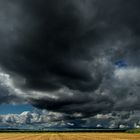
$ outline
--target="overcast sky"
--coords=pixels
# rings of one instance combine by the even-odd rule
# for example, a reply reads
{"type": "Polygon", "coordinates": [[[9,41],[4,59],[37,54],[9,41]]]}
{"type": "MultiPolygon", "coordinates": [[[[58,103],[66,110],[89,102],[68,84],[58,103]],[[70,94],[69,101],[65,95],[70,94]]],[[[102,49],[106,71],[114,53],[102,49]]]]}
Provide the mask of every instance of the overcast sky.
{"type": "Polygon", "coordinates": [[[22,119],[23,114],[30,118],[26,124],[32,124],[36,123],[41,125],[46,115],[48,121],[45,126],[69,126],[88,127],[99,126],[112,127],[139,127],[140,93],[140,17],[140,0],[81,0],[23,0],[0,0],[0,107],[4,109],[0,113],[3,114],[0,118],[1,125],[11,125],[11,123],[18,124],[19,118],[22,119]],[[13,119],[7,122],[5,118],[10,115],[13,119]],[[38,121],[33,118],[38,114],[38,121]],[[39,109],[39,113],[34,111],[39,109]],[[34,121],[30,121],[32,117],[34,121]]]}

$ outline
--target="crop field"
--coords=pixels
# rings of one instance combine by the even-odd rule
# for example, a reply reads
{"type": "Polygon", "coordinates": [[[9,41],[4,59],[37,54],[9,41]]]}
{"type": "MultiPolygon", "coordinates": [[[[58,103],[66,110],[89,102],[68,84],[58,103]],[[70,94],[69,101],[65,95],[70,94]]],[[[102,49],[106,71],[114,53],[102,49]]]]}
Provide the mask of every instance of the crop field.
{"type": "Polygon", "coordinates": [[[0,133],[0,140],[140,140],[140,134],[136,134],[122,133],[82,133],[78,132],[80,133],[0,133]]]}

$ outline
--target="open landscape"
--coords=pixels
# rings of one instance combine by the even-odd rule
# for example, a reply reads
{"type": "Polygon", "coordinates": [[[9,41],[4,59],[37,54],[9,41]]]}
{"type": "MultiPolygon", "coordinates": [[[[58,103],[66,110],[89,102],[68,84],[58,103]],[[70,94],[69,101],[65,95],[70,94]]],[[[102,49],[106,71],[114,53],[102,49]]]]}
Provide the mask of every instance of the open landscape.
{"type": "Polygon", "coordinates": [[[0,140],[140,140],[140,134],[123,133],[98,133],[100,132],[94,133],[96,132],[90,133],[87,132],[83,133],[79,132],[73,133],[75,132],[69,133],[55,133],[51,132],[53,133],[0,133],[0,140]]]}
{"type": "Polygon", "coordinates": [[[0,140],[140,140],[140,0],[0,0],[0,140]]]}

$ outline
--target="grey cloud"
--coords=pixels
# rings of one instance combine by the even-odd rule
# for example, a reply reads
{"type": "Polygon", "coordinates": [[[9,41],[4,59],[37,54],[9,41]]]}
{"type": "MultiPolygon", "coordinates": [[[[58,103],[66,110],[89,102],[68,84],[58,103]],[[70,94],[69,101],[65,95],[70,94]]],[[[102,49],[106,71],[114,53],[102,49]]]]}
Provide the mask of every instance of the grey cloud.
{"type": "Polygon", "coordinates": [[[22,97],[17,94],[22,94],[20,93],[21,91],[19,89],[14,87],[12,79],[9,74],[5,73],[0,69],[0,104],[11,103],[20,103],[25,102],[22,97]]]}
{"type": "Polygon", "coordinates": [[[134,128],[138,128],[139,126],[139,111],[134,112],[128,111],[117,111],[110,113],[98,114],[94,116],[92,116],[88,118],[84,118],[85,121],[86,119],[86,123],[82,126],[94,127],[98,127],[99,129],[99,126],[103,128],[118,129],[116,128],[123,129],[134,128]]]}
{"type": "MultiPolygon", "coordinates": [[[[0,122],[1,128],[5,126],[6,126],[10,128],[29,129],[51,129],[56,128],[54,129],[61,128],[65,128],[69,129],[78,128],[107,128],[114,129],[118,128],[122,129],[133,128],[139,128],[140,126],[140,119],[139,121],[140,112],[138,111],[133,112],[125,111],[118,111],[110,113],[98,114],[88,117],[84,117],[80,119],[76,118],[78,119],[65,115],[67,114],[53,112],[43,111],[34,111],[32,112],[26,111],[19,114],[14,114],[0,115],[0,122]]],[[[75,114],[76,117],[80,116],[80,114],[75,114]]]]}
{"type": "Polygon", "coordinates": [[[75,125],[73,123],[68,121],[69,120],[64,120],[64,116],[66,115],[60,113],[44,111],[39,111],[39,110],[37,111],[32,111],[34,112],[27,111],[23,112],[20,114],[12,114],[0,115],[0,121],[1,129],[4,126],[6,126],[10,128],[29,129],[40,129],[63,128],[67,128],[75,125]]]}

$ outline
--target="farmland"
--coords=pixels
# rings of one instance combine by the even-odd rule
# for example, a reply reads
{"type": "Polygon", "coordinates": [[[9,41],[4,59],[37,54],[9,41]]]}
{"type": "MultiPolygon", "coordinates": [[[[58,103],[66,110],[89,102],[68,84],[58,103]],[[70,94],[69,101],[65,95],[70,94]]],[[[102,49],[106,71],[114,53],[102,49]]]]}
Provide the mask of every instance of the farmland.
{"type": "Polygon", "coordinates": [[[73,133],[52,133],[54,132],[50,133],[18,133],[14,132],[16,133],[0,133],[0,140],[140,140],[140,134],[123,133],[97,133],[99,132],[95,133],[94,132],[88,133],[89,132],[82,133],[78,132],[78,133],[71,132],[73,133]]]}

